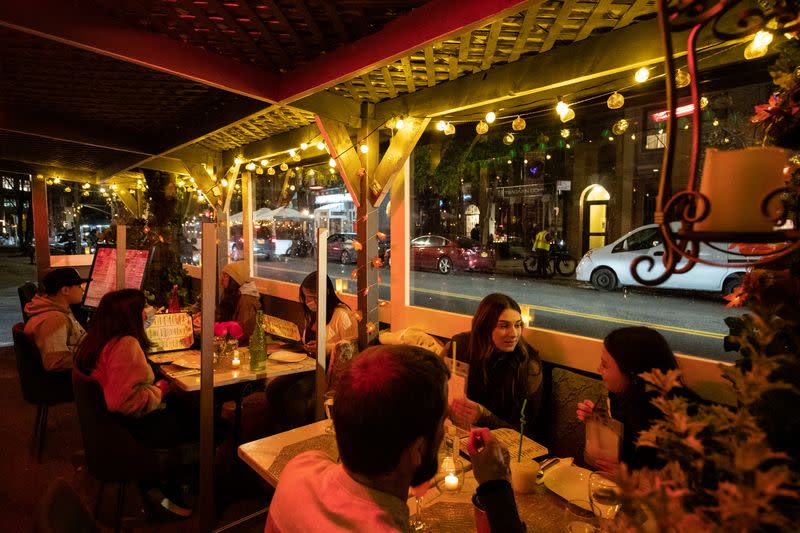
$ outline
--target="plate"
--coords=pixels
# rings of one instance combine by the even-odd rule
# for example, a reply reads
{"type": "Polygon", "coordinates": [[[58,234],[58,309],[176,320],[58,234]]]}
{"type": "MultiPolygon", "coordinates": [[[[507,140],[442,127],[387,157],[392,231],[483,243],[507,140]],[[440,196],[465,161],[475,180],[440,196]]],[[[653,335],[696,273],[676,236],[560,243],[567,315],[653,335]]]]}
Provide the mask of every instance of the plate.
{"type": "Polygon", "coordinates": [[[284,350],[279,350],[272,353],[268,356],[268,359],[273,361],[287,363],[294,363],[302,361],[307,357],[305,353],[300,353],[292,352],[284,350]]]}
{"type": "Polygon", "coordinates": [[[590,470],[569,464],[570,465],[557,465],[553,467],[545,474],[544,483],[546,487],[563,498],[567,501],[577,500],[586,501],[586,510],[592,510],[588,505],[589,493],[589,477],[592,472],[590,470]]]}

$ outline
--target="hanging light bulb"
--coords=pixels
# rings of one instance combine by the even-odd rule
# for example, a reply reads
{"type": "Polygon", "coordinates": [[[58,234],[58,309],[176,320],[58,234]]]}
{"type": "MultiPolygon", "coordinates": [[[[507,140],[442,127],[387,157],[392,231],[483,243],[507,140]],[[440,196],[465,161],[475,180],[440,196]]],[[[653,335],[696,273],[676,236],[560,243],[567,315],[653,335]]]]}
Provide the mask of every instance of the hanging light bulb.
{"type": "Polygon", "coordinates": [[[496,119],[496,115],[495,112],[491,111],[485,115],[485,119],[486,123],[490,124],[494,123],[496,119]]]}
{"type": "MultiPolygon", "coordinates": [[[[83,189],[88,189],[92,186],[88,183],[84,183],[82,186],[83,189]]],[[[138,184],[141,184],[141,180],[137,180],[138,184]]]]}
{"type": "Polygon", "coordinates": [[[745,49],[744,53],[744,57],[748,60],[754,59],[762,57],[767,53],[769,45],[773,39],[773,34],[770,32],[761,30],[756,33],[753,40],[745,49]]]}
{"type": "Polygon", "coordinates": [[[401,130],[404,128],[405,124],[404,120],[403,120],[402,116],[398,118],[395,123],[395,127],[397,130],[401,130]]]}
{"type": "Polygon", "coordinates": [[[274,167],[269,167],[267,171],[267,174],[270,175],[275,175],[276,172],[274,167]]]}
{"type": "Polygon", "coordinates": [[[330,174],[335,174],[335,172],[336,172],[334,168],[330,168],[329,170],[330,174]]]}
{"type": "Polygon", "coordinates": [[[675,74],[675,82],[677,88],[683,88],[687,86],[691,83],[691,75],[682,69],[678,69],[675,74]]]}
{"type": "Polygon", "coordinates": [[[707,106],[709,102],[707,98],[704,96],[702,97],[701,97],[699,102],[700,104],[701,109],[705,109],[707,106]]]}
{"type": "Polygon", "coordinates": [[[316,148],[321,151],[324,150],[325,150],[326,146],[324,142],[323,141],[319,141],[316,145],[316,148]]]}
{"type": "Polygon", "coordinates": [[[267,167],[269,163],[269,160],[267,159],[262,159],[260,162],[261,166],[263,167],[267,167]]]}
{"type": "Polygon", "coordinates": [[[635,72],[634,78],[637,83],[643,83],[648,80],[650,76],[650,70],[646,67],[642,67],[635,72]]]}
{"type": "Polygon", "coordinates": [[[515,138],[513,133],[506,133],[503,138],[503,143],[506,145],[510,145],[514,143],[515,138]]]}
{"type": "Polygon", "coordinates": [[[61,182],[61,178],[57,176],[53,178],[53,183],[56,184],[60,184],[61,182]]]}
{"type": "Polygon", "coordinates": [[[222,188],[223,187],[227,187],[229,183],[227,179],[223,178],[221,181],[222,188]]]}
{"type": "Polygon", "coordinates": [[[716,117],[711,124],[715,127],[718,127],[719,125],[719,121],[716,117]]]}
{"type": "Polygon", "coordinates": [[[570,136],[570,129],[566,128],[562,128],[560,132],[561,137],[566,139],[567,138],[570,136]]]}
{"type": "Polygon", "coordinates": [[[391,117],[386,121],[385,126],[390,129],[394,129],[396,125],[396,119],[395,117],[391,117]]]}
{"type": "Polygon", "coordinates": [[[65,193],[69,193],[73,191],[72,190],[70,186],[66,186],[64,190],[65,193]]]}
{"type": "Polygon", "coordinates": [[[84,190],[82,194],[84,197],[88,197],[90,194],[88,190],[84,190]]]}
{"type": "Polygon", "coordinates": [[[46,185],[53,185],[53,183],[54,183],[52,179],[48,179],[46,180],[45,181],[46,185]]]}
{"type": "Polygon", "coordinates": [[[329,161],[329,166],[333,168],[335,168],[337,163],[336,164],[336,160],[334,158],[330,158],[329,161]]]}
{"type": "Polygon", "coordinates": [[[618,109],[623,107],[625,99],[623,95],[616,91],[611,94],[607,100],[607,107],[610,109],[618,109]]]}
{"type": "Polygon", "coordinates": [[[452,123],[448,122],[445,131],[445,135],[451,135],[455,134],[456,130],[455,126],[452,123]]]}
{"type": "Polygon", "coordinates": [[[235,165],[241,165],[243,161],[242,157],[240,156],[236,156],[234,160],[235,165]]]}
{"type": "Polygon", "coordinates": [[[571,144],[569,143],[568,142],[565,146],[566,149],[570,149],[571,148],[571,144]]]}
{"type": "Polygon", "coordinates": [[[256,174],[261,175],[265,172],[264,171],[262,167],[259,167],[255,169],[256,174]]]}
{"type": "Polygon", "coordinates": [[[255,170],[256,166],[255,163],[251,162],[246,165],[246,170],[251,171],[255,170]]]}
{"type": "Polygon", "coordinates": [[[556,106],[556,110],[557,114],[561,117],[563,122],[563,118],[567,113],[570,109],[569,105],[563,101],[560,100],[557,104],[556,106]]]}
{"type": "Polygon", "coordinates": [[[635,141],[636,139],[636,134],[634,133],[633,135],[632,133],[630,137],[632,141],[635,141]]]}
{"type": "Polygon", "coordinates": [[[280,166],[280,170],[285,172],[286,171],[289,169],[288,164],[284,162],[280,166]]]}
{"type": "Polygon", "coordinates": [[[479,134],[483,134],[487,133],[489,128],[487,123],[482,120],[476,125],[476,132],[479,134]]]}
{"type": "Polygon", "coordinates": [[[308,144],[304,142],[302,144],[301,142],[300,149],[303,150],[303,151],[308,149],[308,144]]]}
{"type": "Polygon", "coordinates": [[[561,116],[561,121],[564,123],[568,122],[573,119],[575,118],[575,113],[573,109],[569,108],[565,114],[561,116]]]}
{"type": "Polygon", "coordinates": [[[436,129],[443,132],[445,131],[447,127],[447,123],[445,121],[441,120],[436,123],[436,129]]]}
{"type": "Polygon", "coordinates": [[[526,122],[521,116],[517,116],[512,123],[512,129],[515,131],[520,131],[524,130],[526,126],[526,122]]]}
{"type": "Polygon", "coordinates": [[[629,125],[628,121],[625,119],[620,119],[612,126],[612,130],[615,135],[621,135],[628,129],[629,125]]]}
{"type": "Polygon", "coordinates": [[[369,149],[367,144],[366,143],[362,143],[359,148],[361,152],[361,153],[365,154],[368,153],[369,149]]]}

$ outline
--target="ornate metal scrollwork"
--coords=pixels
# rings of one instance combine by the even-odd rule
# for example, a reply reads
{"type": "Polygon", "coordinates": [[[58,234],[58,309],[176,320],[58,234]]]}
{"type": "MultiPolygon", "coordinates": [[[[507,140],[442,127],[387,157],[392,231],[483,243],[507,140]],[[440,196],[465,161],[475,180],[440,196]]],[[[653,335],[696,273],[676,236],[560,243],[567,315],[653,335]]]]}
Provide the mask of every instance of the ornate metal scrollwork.
{"type": "MultiPolygon", "coordinates": [[[[664,254],[661,260],[666,270],[654,278],[647,279],[646,274],[653,271],[657,260],[650,256],[639,256],[631,262],[631,274],[638,283],[648,286],[660,285],[674,274],[687,273],[698,263],[723,267],[746,268],[776,260],[800,249],[800,230],[790,230],[748,234],[698,232],[693,230],[695,223],[705,220],[712,208],[711,200],[695,190],[700,152],[701,133],[700,100],[696,54],[696,40],[701,29],[710,24],[714,35],[722,40],[735,40],[751,35],[772,23],[778,31],[789,32],[800,29],[798,18],[800,3],[796,0],[779,0],[768,6],[763,2],[757,7],[733,11],[741,0],[658,0],[658,17],[665,54],[665,83],[668,114],[666,129],[666,139],[654,221],[659,223],[664,243],[664,254]],[[670,197],[674,162],[677,118],[676,113],[677,103],[675,77],[676,69],[672,46],[672,32],[690,30],[687,39],[688,70],[691,75],[690,89],[693,104],[692,125],[692,147],[687,188],[670,197]],[[715,243],[756,243],[743,247],[740,251],[724,250],[729,254],[744,258],[739,262],[715,263],[699,256],[701,245],[721,250],[715,243]]],[[[771,192],[762,200],[761,211],[768,217],[773,216],[776,226],[782,225],[788,216],[785,202],[781,201],[777,211],[769,212],[776,199],[783,200],[787,194],[800,194],[798,187],[786,186],[771,192]]]]}

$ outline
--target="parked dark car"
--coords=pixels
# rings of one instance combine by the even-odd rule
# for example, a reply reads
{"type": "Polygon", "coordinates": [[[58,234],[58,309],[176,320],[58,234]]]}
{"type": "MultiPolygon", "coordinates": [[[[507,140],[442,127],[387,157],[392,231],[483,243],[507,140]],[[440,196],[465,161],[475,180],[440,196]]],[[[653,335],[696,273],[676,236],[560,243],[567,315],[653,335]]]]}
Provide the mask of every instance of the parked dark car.
{"type": "Polygon", "coordinates": [[[355,263],[357,259],[357,252],[353,246],[352,241],[356,239],[356,233],[334,233],[329,235],[327,242],[327,253],[329,261],[338,261],[344,264],[355,263]]]}
{"type": "MultiPolygon", "coordinates": [[[[494,270],[496,263],[494,248],[488,246],[482,246],[478,242],[466,237],[456,237],[452,239],[435,235],[425,235],[413,239],[410,244],[410,260],[411,268],[417,270],[432,270],[448,275],[453,269],[464,270],[494,270]]],[[[391,255],[387,249],[385,262],[391,265],[391,255]]]]}

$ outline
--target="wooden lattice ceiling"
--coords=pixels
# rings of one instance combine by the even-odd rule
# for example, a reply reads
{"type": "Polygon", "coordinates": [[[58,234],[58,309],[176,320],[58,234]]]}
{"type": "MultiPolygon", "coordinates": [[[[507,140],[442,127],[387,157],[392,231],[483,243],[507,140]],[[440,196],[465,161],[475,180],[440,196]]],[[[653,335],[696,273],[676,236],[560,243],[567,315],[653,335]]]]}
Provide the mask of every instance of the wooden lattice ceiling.
{"type": "Polygon", "coordinates": [[[288,106],[280,106],[268,110],[251,119],[227,128],[206,137],[198,142],[201,146],[215,150],[227,150],[235,148],[300,127],[305,126],[314,122],[314,114],[288,106]]]}
{"type": "Polygon", "coordinates": [[[420,5],[427,0],[201,0],[81,0],[81,4],[92,4],[106,14],[180,41],[192,44],[215,53],[231,57],[269,69],[277,69],[282,72],[297,67],[321,54],[379,31],[386,23],[420,5]]]}
{"type": "Polygon", "coordinates": [[[513,62],[527,55],[543,53],[551,49],[629,25],[635,21],[655,16],[655,0],[603,0],[589,1],[565,0],[543,2],[524,11],[458,37],[428,46],[387,65],[335,86],[332,90],[335,94],[358,100],[377,102],[455,79],[465,75],[490,69],[496,65],[513,62]]]}

